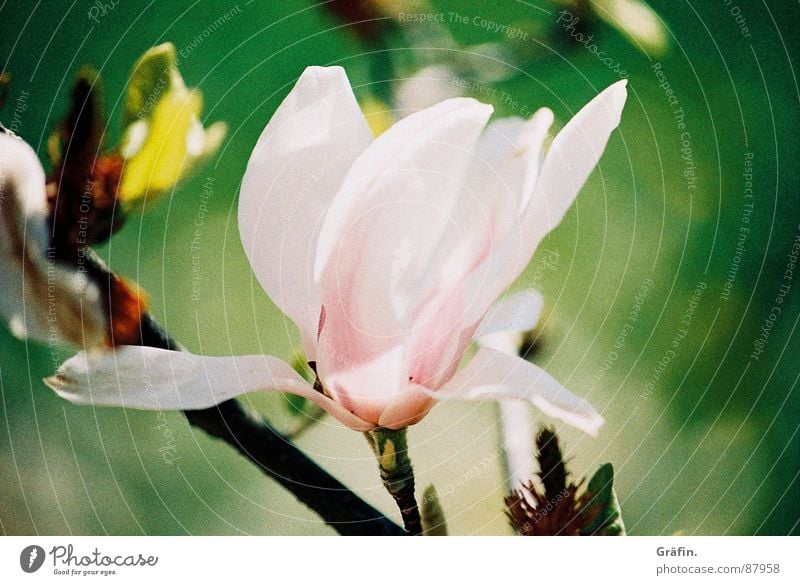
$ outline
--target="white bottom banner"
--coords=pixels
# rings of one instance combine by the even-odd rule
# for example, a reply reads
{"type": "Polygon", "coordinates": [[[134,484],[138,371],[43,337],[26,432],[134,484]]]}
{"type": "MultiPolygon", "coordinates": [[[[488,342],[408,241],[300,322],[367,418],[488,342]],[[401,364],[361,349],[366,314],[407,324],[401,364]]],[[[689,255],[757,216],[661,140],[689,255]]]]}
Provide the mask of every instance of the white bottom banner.
{"type": "Polygon", "coordinates": [[[0,583],[79,582],[141,583],[145,580],[209,583],[257,578],[259,583],[295,581],[303,583],[350,582],[356,584],[458,583],[461,579],[469,583],[599,583],[627,578],[639,583],[690,582],[727,583],[800,583],[800,541],[792,537],[627,537],[623,538],[499,537],[402,538],[270,537],[0,537],[0,583]]]}

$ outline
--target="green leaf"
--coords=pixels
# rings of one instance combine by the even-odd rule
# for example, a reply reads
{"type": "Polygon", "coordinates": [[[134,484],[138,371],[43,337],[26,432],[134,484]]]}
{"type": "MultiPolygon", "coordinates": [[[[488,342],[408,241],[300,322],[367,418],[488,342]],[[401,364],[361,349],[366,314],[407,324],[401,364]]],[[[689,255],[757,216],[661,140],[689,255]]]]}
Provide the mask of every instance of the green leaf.
{"type": "Polygon", "coordinates": [[[601,466],[590,480],[584,494],[581,499],[581,508],[580,517],[584,520],[580,535],[589,536],[593,535],[602,536],[625,536],[625,528],[616,494],[613,488],[614,469],[611,463],[606,463],[601,466]]]}
{"type": "Polygon", "coordinates": [[[187,88],[177,66],[175,47],[170,43],[165,43],[147,51],[135,64],[127,90],[123,114],[123,137],[119,150],[126,161],[119,193],[120,202],[129,207],[147,196],[160,195],[172,188],[203,161],[217,151],[227,133],[227,126],[220,121],[204,129],[200,121],[202,109],[202,94],[197,90],[187,88]]]}

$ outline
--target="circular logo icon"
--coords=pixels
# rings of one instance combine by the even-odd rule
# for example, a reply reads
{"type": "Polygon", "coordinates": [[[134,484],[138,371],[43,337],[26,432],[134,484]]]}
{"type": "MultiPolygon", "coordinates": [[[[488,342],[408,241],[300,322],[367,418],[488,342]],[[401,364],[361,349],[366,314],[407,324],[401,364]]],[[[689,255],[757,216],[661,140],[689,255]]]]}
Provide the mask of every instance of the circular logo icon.
{"type": "Polygon", "coordinates": [[[27,573],[33,573],[40,569],[45,560],[45,551],[41,546],[35,545],[30,545],[23,549],[20,555],[20,565],[22,570],[27,573]]]}

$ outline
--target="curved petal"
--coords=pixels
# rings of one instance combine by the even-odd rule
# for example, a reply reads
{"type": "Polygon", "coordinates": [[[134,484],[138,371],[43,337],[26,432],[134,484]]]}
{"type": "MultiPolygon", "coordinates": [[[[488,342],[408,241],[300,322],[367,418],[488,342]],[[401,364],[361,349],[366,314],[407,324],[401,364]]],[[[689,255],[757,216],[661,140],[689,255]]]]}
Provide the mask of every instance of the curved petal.
{"type": "Polygon", "coordinates": [[[524,254],[530,258],[543,237],[558,225],[572,204],[602,155],[612,132],[618,127],[627,96],[627,80],[621,80],[605,89],[578,112],[557,135],[547,153],[534,193],[523,220],[523,239],[526,246],[524,254]]]}
{"type": "Polygon", "coordinates": [[[345,73],[341,67],[310,67],[305,70],[292,90],[281,104],[262,133],[251,156],[243,179],[238,210],[240,233],[244,248],[259,281],[275,304],[296,323],[303,337],[306,354],[313,360],[320,306],[312,276],[317,236],[324,214],[353,162],[371,142],[371,134],[356,101],[345,73]]]}
{"type": "Polygon", "coordinates": [[[98,287],[83,273],[60,264],[50,248],[47,224],[48,210],[44,172],[36,154],[25,142],[15,136],[0,132],[0,275],[0,313],[9,323],[12,333],[21,338],[27,337],[43,342],[69,342],[79,346],[93,347],[101,345],[107,337],[105,314],[98,287]]]}
{"type": "Polygon", "coordinates": [[[488,399],[502,400],[512,398],[525,400],[536,406],[547,415],[561,420],[592,435],[596,435],[604,420],[588,402],[572,394],[544,370],[521,358],[488,348],[481,348],[464,369],[459,372],[438,391],[430,395],[440,400],[456,399],[461,400],[488,399]]]}
{"type": "Polygon", "coordinates": [[[285,362],[273,356],[207,357],[150,347],[122,346],[109,353],[88,354],[81,352],[61,365],[56,374],[45,381],[58,395],[75,404],[92,404],[98,406],[121,406],[129,408],[149,410],[193,410],[204,409],[240,395],[256,391],[287,392],[301,396],[317,404],[345,425],[359,431],[369,430],[375,426],[360,419],[326,396],[316,391],[285,362]]]}
{"type": "Polygon", "coordinates": [[[508,287],[526,267],[541,240],[560,223],[599,160],[614,129],[618,126],[627,95],[626,81],[622,80],[608,87],[579,111],[555,138],[535,179],[535,188],[531,187],[528,201],[523,200],[518,223],[503,240],[499,241],[481,265],[474,272],[470,286],[470,306],[474,308],[477,319],[487,309],[500,293],[508,287]]]}
{"type": "Polygon", "coordinates": [[[462,181],[476,141],[491,112],[491,107],[470,99],[456,98],[409,116],[380,136],[355,163],[331,205],[320,235],[315,272],[325,313],[324,325],[320,333],[320,345],[333,350],[320,353],[317,364],[321,379],[336,398],[347,404],[346,393],[377,404],[387,401],[409,383],[407,369],[402,366],[382,369],[371,379],[346,373],[362,370],[385,356],[398,356],[410,331],[415,307],[435,283],[429,278],[430,260],[451,221],[450,215],[460,195],[462,181]],[[330,379],[347,377],[347,385],[331,386],[330,379]]]}

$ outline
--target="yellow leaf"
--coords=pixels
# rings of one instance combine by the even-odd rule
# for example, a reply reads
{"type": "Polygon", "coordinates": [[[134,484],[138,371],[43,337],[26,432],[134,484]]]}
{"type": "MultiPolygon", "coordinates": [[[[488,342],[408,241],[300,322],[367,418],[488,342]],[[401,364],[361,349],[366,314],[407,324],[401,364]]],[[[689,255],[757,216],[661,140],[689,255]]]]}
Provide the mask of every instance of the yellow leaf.
{"type": "Polygon", "coordinates": [[[174,46],[168,43],[154,48],[144,54],[135,65],[126,97],[123,137],[120,149],[125,162],[119,194],[120,202],[128,207],[141,201],[147,196],[157,196],[171,189],[199,163],[218,149],[227,131],[226,124],[218,122],[205,129],[200,122],[203,102],[201,92],[187,88],[177,68],[174,46]]]}

